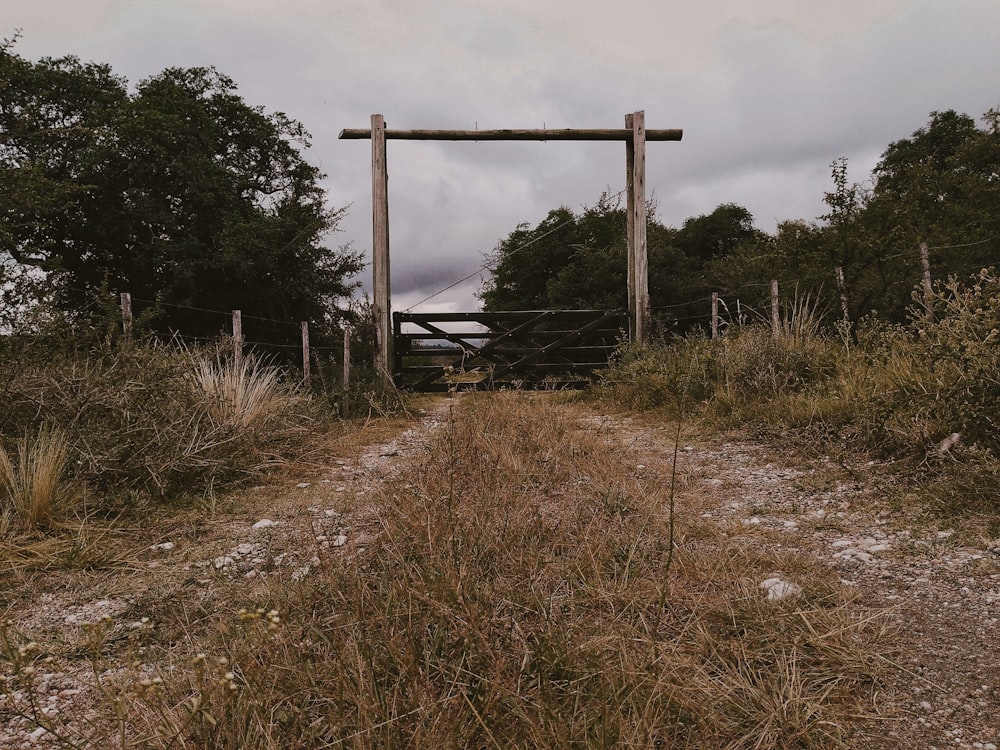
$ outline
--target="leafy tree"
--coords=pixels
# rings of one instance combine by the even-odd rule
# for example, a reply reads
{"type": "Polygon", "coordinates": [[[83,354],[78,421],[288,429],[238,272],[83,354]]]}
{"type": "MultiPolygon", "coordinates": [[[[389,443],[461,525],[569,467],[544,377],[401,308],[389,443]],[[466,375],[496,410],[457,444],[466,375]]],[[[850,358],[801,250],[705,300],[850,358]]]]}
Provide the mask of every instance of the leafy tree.
{"type": "MultiPolygon", "coordinates": [[[[320,171],[301,158],[310,138],[300,123],[248,104],[238,95],[233,81],[212,68],[169,69],[140,83],[132,94],[108,66],[82,62],[73,57],[27,61],[14,54],[8,41],[0,51],[0,250],[23,265],[37,267],[59,285],[58,304],[80,315],[90,311],[96,289],[131,291],[135,298],[158,301],[154,329],[210,336],[225,328],[225,318],[191,308],[222,310],[241,309],[245,315],[282,321],[331,322],[336,301],[351,294],[349,277],[361,270],[360,256],[345,247],[332,252],[321,243],[344,213],[325,208],[320,171]]],[[[295,326],[254,322],[254,339],[277,341],[295,338],[295,326]]]]}

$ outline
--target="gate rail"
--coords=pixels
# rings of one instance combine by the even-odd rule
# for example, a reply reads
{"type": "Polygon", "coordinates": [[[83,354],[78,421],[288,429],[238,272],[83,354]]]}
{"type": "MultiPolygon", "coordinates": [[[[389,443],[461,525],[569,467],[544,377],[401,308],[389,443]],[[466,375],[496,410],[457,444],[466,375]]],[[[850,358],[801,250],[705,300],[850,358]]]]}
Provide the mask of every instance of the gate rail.
{"type": "Polygon", "coordinates": [[[398,387],[418,391],[480,390],[504,387],[535,389],[581,388],[590,383],[593,371],[604,368],[627,330],[626,311],[576,310],[448,313],[393,313],[395,359],[392,377],[398,387]],[[450,330],[457,325],[464,330],[450,330]]]}

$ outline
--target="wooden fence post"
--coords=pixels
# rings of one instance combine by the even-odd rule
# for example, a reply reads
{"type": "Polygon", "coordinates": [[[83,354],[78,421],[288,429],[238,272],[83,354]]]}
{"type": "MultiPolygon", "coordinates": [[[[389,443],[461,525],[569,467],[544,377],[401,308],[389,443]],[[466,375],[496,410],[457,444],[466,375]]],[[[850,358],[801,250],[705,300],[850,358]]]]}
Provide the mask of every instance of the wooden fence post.
{"type": "Polygon", "coordinates": [[[933,307],[933,292],[932,281],[929,262],[929,248],[926,242],[920,243],[920,250],[922,270],[923,302],[927,323],[933,323],[935,319],[933,307]]]}
{"type": "Polygon", "coordinates": [[[233,347],[235,368],[239,369],[242,367],[243,359],[243,338],[241,316],[241,310],[232,310],[233,347]]]}
{"type": "Polygon", "coordinates": [[[345,324],[344,329],[343,352],[343,367],[342,388],[343,392],[342,403],[342,415],[347,416],[348,412],[349,400],[351,357],[350,347],[351,339],[351,325],[345,324]]]}
{"type": "Polygon", "coordinates": [[[846,295],[843,266],[835,266],[835,276],[841,307],[843,320],[849,324],[850,320],[847,293],[846,295]]]}
{"type": "Polygon", "coordinates": [[[777,279],[771,279],[771,324],[773,336],[781,336],[781,326],[779,304],[779,289],[777,279]]]}
{"type": "Polygon", "coordinates": [[[124,337],[128,339],[131,337],[133,321],[132,304],[131,296],[129,292],[122,292],[120,295],[120,300],[122,315],[124,337]]]}
{"type": "Polygon", "coordinates": [[[310,351],[309,338],[309,330],[308,321],[301,321],[302,345],[303,377],[304,386],[308,390],[311,385],[310,351]]]}
{"type": "Polygon", "coordinates": [[[648,348],[651,318],[648,290],[647,226],[645,191],[645,153],[646,135],[644,111],[638,111],[625,116],[625,127],[633,132],[626,142],[627,243],[628,261],[628,293],[631,341],[641,348],[648,348]]]}
{"type": "Polygon", "coordinates": [[[711,299],[711,337],[713,340],[718,338],[719,332],[719,296],[717,291],[713,291],[711,299]]]}
{"type": "Polygon", "coordinates": [[[388,179],[386,153],[385,123],[382,115],[374,113],[371,118],[373,235],[373,305],[376,339],[375,360],[374,365],[380,386],[387,390],[392,384],[393,350],[391,306],[389,236],[388,195],[388,179]]]}

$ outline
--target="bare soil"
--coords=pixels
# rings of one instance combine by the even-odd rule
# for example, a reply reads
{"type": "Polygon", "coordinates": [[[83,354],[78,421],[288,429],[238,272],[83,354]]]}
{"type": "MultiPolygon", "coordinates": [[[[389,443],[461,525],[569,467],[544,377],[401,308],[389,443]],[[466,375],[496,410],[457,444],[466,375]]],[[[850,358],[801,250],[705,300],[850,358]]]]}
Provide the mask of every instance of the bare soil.
{"type": "MultiPolygon", "coordinates": [[[[894,648],[879,667],[882,679],[869,710],[855,721],[849,748],[993,748],[1000,746],[1000,630],[1000,541],[927,515],[909,501],[894,466],[785,450],[778,444],[688,424],[680,437],[678,512],[692,514],[732,539],[750,539],[764,547],[811,555],[836,572],[843,584],[855,588],[872,615],[888,613],[898,626],[894,648]]],[[[70,560],[41,569],[12,571],[0,583],[0,618],[59,658],[58,665],[38,677],[38,698],[48,714],[78,724],[87,720],[97,699],[88,676],[89,662],[81,656],[81,625],[109,617],[117,637],[125,638],[130,630],[153,626],[169,609],[208,610],[216,594],[227,587],[266,590],[276,571],[305,577],[330,553],[349,555],[370,542],[375,530],[367,503],[376,484],[421,453],[448,415],[451,404],[442,400],[411,421],[401,420],[360,431],[341,443],[338,454],[325,468],[308,468],[203,507],[177,511],[166,518],[112,532],[96,543],[112,551],[82,570],[70,560]]],[[[675,426],[649,419],[594,413],[580,405],[580,428],[599,431],[629,446],[636,470],[670,483],[675,426]]],[[[0,693],[0,749],[57,746],[56,742],[13,707],[25,697],[0,693]]]]}

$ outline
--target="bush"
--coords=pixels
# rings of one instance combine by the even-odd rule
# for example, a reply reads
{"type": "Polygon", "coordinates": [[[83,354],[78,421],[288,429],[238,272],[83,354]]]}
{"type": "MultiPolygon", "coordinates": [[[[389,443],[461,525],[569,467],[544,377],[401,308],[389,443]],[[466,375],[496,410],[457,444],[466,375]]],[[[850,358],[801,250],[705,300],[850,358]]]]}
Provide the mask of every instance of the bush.
{"type": "Polygon", "coordinates": [[[82,353],[25,348],[18,357],[0,362],[4,386],[0,408],[0,436],[7,445],[45,424],[67,436],[68,476],[108,496],[127,491],[166,499],[194,489],[217,488],[240,481],[298,451],[306,441],[314,410],[310,400],[282,380],[277,371],[248,356],[241,367],[208,354],[156,344],[123,346],[82,353]]]}

